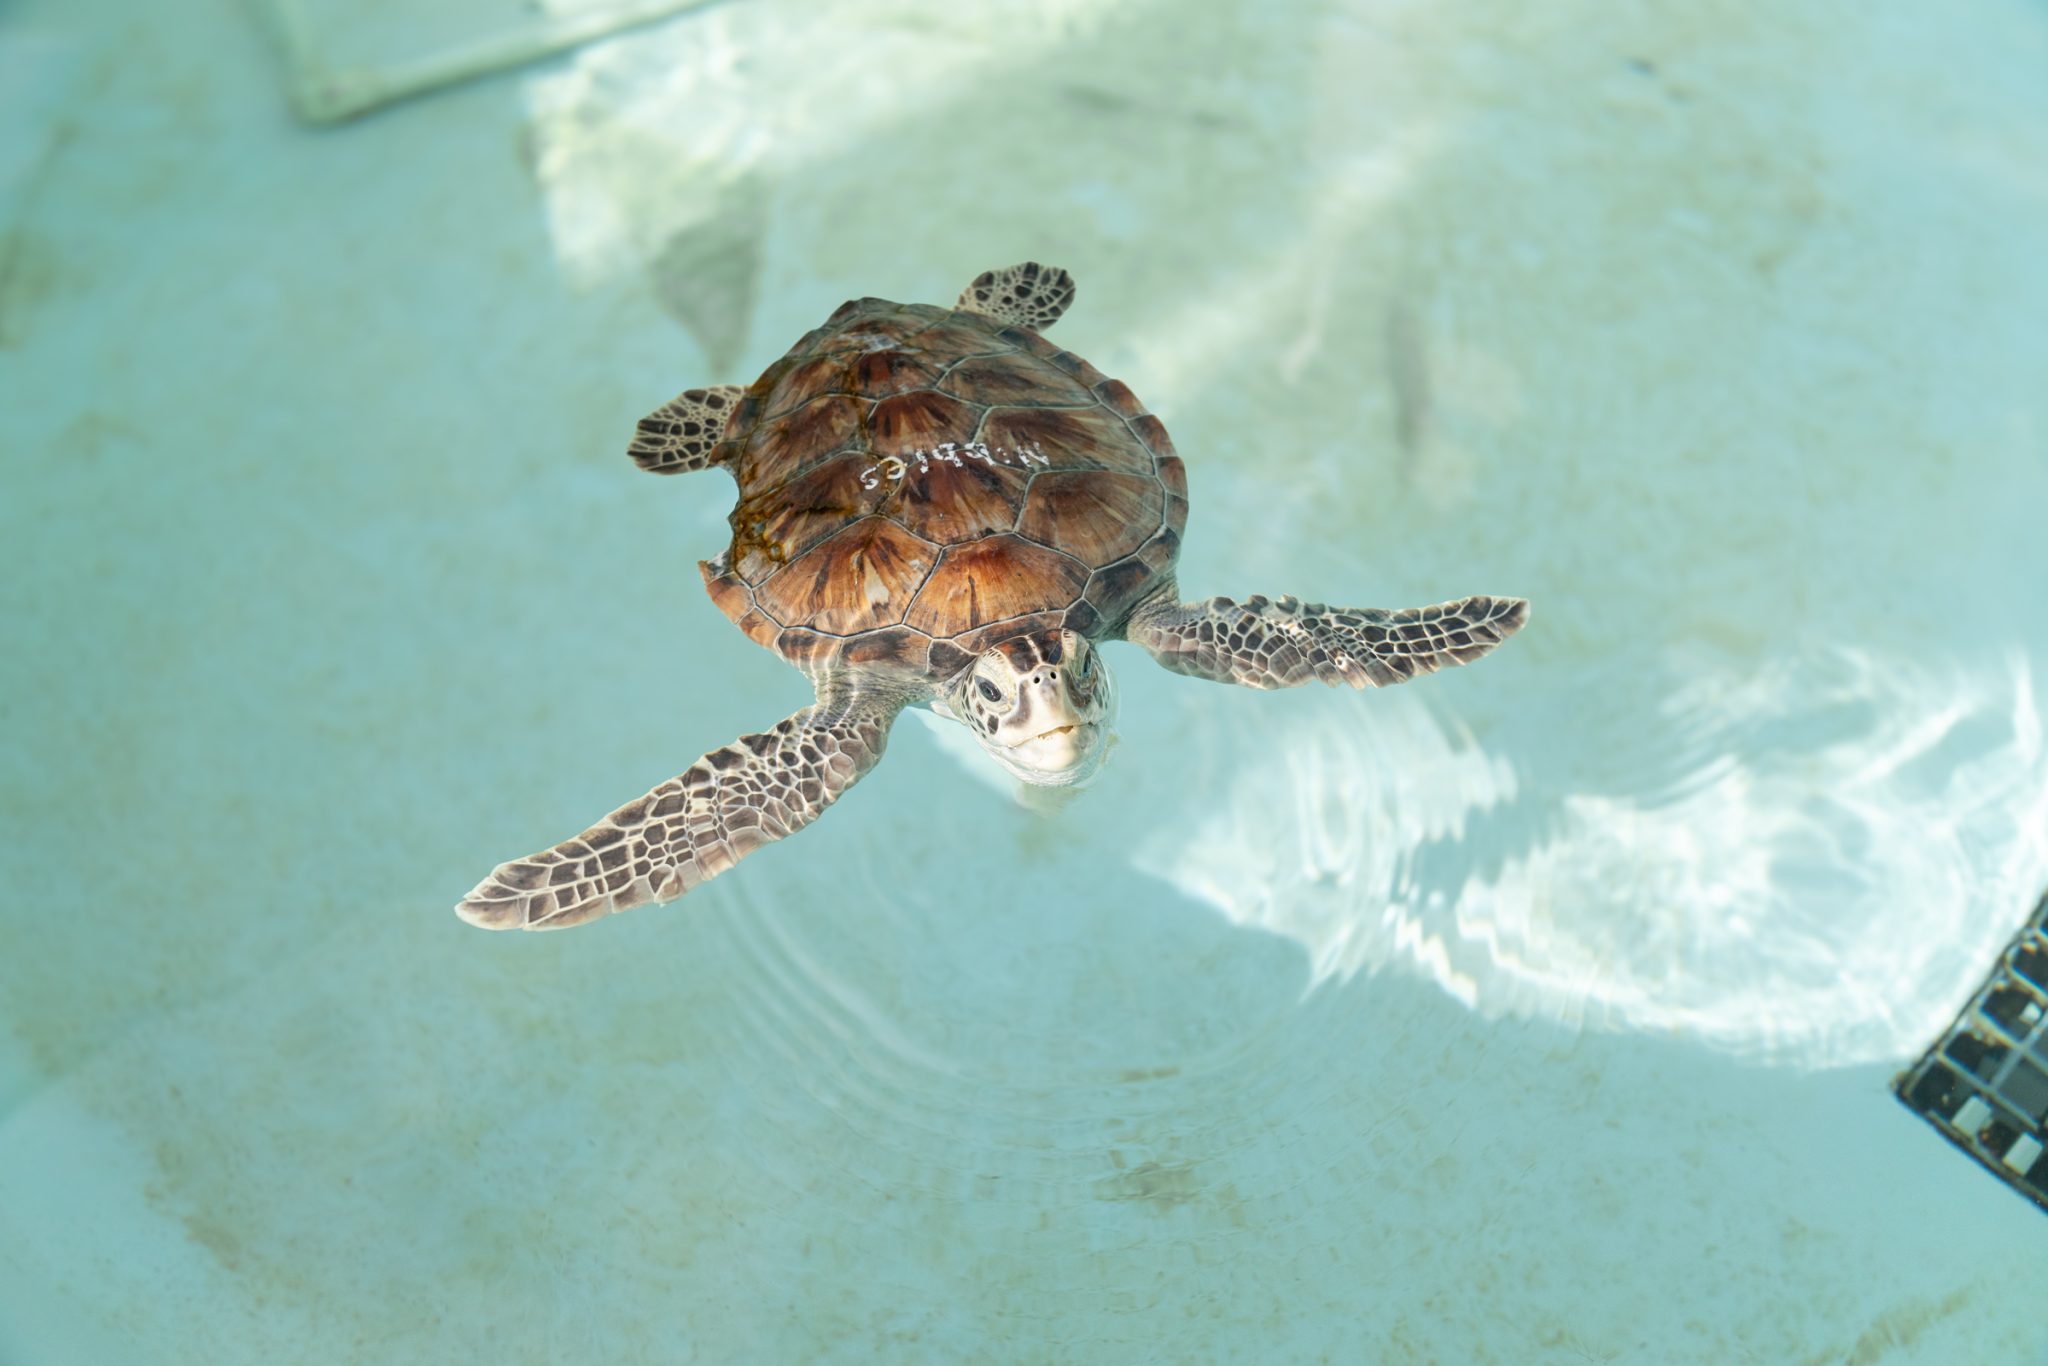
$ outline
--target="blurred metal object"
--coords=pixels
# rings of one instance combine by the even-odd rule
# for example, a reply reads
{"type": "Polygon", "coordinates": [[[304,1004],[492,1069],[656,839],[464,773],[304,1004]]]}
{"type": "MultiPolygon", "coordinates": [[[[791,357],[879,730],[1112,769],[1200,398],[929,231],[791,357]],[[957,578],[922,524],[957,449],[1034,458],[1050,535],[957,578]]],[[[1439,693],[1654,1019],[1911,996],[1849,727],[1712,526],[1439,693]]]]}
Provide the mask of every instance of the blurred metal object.
{"type": "Polygon", "coordinates": [[[1893,1084],[1897,1096],[1951,1141],[2043,1209],[2048,1209],[2048,1010],[2048,894],[2003,953],[1986,982],[1935,1045],[1893,1084]]]}
{"type": "Polygon", "coordinates": [[[619,32],[709,5],[715,0],[548,0],[539,6],[519,0],[470,0],[451,6],[334,5],[328,0],[256,0],[285,60],[293,109],[305,120],[318,124],[342,122],[409,97],[523,66],[619,32]]]}

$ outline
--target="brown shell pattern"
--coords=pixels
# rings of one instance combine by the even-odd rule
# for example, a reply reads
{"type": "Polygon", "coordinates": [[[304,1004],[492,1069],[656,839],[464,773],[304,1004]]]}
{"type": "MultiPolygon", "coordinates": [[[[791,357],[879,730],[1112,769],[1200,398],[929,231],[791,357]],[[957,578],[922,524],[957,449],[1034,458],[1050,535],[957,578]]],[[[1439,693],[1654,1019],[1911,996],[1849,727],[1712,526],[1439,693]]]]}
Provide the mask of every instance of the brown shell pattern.
{"type": "Polygon", "coordinates": [[[740,481],[731,546],[703,569],[712,598],[750,637],[809,668],[843,664],[904,668],[944,677],[1010,633],[1057,624],[1092,635],[1119,622],[1174,564],[1186,513],[1185,473],[1162,426],[1123,385],[1030,331],[944,308],[867,299],[845,304],[752,385],[730,421],[719,456],[740,481]]]}

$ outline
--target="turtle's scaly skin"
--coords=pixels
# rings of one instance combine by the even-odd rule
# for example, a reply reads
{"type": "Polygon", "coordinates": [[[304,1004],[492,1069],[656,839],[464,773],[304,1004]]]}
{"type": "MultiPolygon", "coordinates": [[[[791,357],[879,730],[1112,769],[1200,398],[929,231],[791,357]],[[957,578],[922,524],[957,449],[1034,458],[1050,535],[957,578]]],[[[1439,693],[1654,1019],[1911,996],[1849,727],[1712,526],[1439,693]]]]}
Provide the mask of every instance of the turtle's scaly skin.
{"type": "Polygon", "coordinates": [[[729,550],[701,567],[712,598],[752,638],[814,674],[843,666],[928,679],[951,677],[991,645],[1025,630],[1062,626],[1095,639],[1112,633],[1173,568],[1186,515],[1185,473],[1162,424],[1120,383],[1029,330],[972,312],[864,298],[845,304],[748,388],[707,461],[731,469],[740,486],[729,550]]]}

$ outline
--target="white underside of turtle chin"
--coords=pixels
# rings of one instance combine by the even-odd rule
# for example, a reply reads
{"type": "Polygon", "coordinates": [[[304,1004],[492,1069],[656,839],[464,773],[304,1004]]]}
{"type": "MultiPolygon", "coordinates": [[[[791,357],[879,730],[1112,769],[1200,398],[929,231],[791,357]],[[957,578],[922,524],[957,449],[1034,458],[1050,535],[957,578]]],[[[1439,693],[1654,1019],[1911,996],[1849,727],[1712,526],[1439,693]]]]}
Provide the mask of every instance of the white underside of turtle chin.
{"type": "Polygon", "coordinates": [[[984,746],[1014,777],[1034,786],[1079,786],[1093,779],[1101,769],[1110,746],[1105,728],[1093,723],[1082,723],[1062,726],[1011,747],[984,746]]]}

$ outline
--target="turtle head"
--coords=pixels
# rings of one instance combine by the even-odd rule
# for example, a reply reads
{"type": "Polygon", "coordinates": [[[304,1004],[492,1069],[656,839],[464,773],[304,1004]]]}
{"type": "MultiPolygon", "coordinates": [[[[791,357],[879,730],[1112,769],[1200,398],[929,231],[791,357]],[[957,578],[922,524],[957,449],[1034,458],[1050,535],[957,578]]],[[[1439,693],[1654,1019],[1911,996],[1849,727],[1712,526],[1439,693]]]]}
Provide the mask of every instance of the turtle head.
{"type": "Polygon", "coordinates": [[[982,746],[1015,776],[1031,784],[1061,786],[1085,782],[1100,769],[1108,748],[1116,698],[1113,683],[1092,642],[1076,632],[1057,629],[1016,636],[984,652],[947,690],[945,711],[968,726],[982,746]]]}

